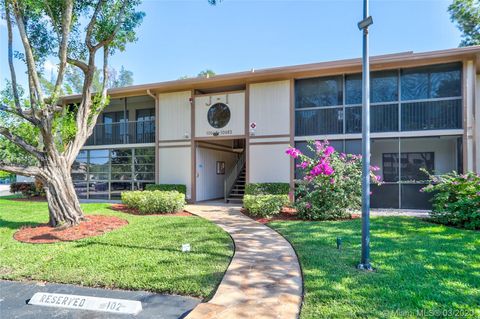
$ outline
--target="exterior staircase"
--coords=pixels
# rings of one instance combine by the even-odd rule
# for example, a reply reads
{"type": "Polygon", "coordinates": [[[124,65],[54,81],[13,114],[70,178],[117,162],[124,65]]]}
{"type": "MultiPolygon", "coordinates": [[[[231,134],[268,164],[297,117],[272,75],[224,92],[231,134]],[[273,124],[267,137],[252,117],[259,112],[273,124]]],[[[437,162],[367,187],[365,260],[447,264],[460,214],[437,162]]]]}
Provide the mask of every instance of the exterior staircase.
{"type": "Polygon", "coordinates": [[[231,170],[227,175],[224,182],[224,198],[226,203],[243,203],[243,199],[245,191],[246,177],[246,170],[245,151],[239,157],[233,168],[231,170]]]}
{"type": "Polygon", "coordinates": [[[242,203],[245,191],[246,177],[246,170],[245,166],[243,166],[230,192],[226,198],[226,202],[229,203],[242,203]]]}

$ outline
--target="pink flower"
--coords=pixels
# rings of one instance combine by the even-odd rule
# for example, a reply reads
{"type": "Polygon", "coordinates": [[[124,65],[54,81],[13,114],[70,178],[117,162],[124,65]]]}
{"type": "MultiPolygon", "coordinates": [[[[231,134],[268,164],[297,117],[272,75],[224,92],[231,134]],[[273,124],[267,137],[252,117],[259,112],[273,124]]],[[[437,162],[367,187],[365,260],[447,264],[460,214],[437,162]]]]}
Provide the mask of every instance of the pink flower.
{"type": "Polygon", "coordinates": [[[324,144],[323,143],[319,141],[315,141],[315,145],[317,152],[319,152],[324,148],[324,144]]]}
{"type": "Polygon", "coordinates": [[[291,157],[296,158],[301,154],[302,154],[298,149],[291,147],[286,150],[286,154],[290,155],[291,157]]]}
{"type": "Polygon", "coordinates": [[[308,210],[309,209],[311,208],[311,205],[308,201],[305,206],[308,210]]]}
{"type": "Polygon", "coordinates": [[[380,175],[376,175],[375,178],[377,182],[380,182],[381,180],[381,176],[380,175]]]}
{"type": "Polygon", "coordinates": [[[371,166],[370,169],[372,171],[378,171],[381,169],[377,166],[371,166]]]}
{"type": "Polygon", "coordinates": [[[335,150],[334,147],[330,146],[328,146],[324,151],[324,155],[326,156],[330,156],[335,150]]]}
{"type": "Polygon", "coordinates": [[[301,163],[296,165],[298,167],[304,169],[307,167],[308,167],[309,163],[305,161],[301,163]]]}
{"type": "Polygon", "coordinates": [[[330,184],[334,184],[335,182],[335,181],[332,177],[330,180],[330,184]]]}

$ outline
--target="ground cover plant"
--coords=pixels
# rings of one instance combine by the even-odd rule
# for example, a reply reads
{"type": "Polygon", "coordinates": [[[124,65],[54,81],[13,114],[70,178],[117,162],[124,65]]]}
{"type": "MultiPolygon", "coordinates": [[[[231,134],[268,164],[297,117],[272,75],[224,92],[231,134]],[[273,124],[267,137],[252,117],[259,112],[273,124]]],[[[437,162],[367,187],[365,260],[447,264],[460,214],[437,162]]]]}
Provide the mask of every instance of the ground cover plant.
{"type": "Polygon", "coordinates": [[[473,318],[480,318],[480,237],[478,231],[463,230],[426,222],[412,217],[374,217],[371,223],[371,257],[373,266],[377,268],[377,272],[365,272],[357,270],[355,266],[359,263],[361,247],[361,220],[310,222],[300,221],[277,221],[268,224],[283,235],[291,242],[299,257],[304,277],[304,301],[300,319],[339,318],[473,318]],[[336,244],[336,237],[342,237],[342,248],[338,251],[336,244]]]}
{"type": "Polygon", "coordinates": [[[433,207],[431,214],[432,219],[437,222],[448,225],[470,229],[480,229],[480,176],[472,172],[464,174],[459,174],[453,171],[452,173],[436,176],[430,175],[430,184],[422,189],[423,192],[434,192],[432,201],[433,207]]]}
{"type": "Polygon", "coordinates": [[[210,222],[197,217],[155,216],[138,216],[112,211],[107,204],[81,204],[87,217],[92,214],[97,215],[115,216],[128,221],[128,225],[99,236],[87,238],[72,242],[62,242],[50,244],[29,244],[16,241],[12,235],[20,228],[26,226],[36,226],[48,222],[48,210],[46,202],[22,202],[0,198],[0,279],[15,280],[33,280],[135,290],[145,290],[162,293],[170,293],[203,297],[211,296],[221,280],[233,253],[233,243],[228,234],[210,222]],[[191,253],[181,253],[181,243],[190,243],[192,248],[191,253]]]}

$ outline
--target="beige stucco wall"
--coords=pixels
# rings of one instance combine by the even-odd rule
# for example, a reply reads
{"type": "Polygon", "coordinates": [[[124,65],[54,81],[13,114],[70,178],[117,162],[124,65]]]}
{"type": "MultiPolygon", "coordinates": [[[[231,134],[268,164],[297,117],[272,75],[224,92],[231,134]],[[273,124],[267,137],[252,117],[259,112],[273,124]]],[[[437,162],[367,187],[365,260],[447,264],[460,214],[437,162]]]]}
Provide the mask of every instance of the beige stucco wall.
{"type": "Polygon", "coordinates": [[[159,166],[159,182],[162,184],[185,184],[187,187],[187,199],[191,198],[191,146],[182,146],[172,147],[163,147],[159,148],[159,156],[158,160],[159,166]]]}
{"type": "Polygon", "coordinates": [[[480,74],[476,74],[476,90],[475,99],[476,103],[475,110],[475,126],[474,130],[475,138],[474,136],[475,142],[475,154],[476,172],[480,174],[480,74]]]}
{"type": "Polygon", "coordinates": [[[195,137],[210,137],[214,138],[213,133],[217,132],[219,137],[234,135],[245,135],[245,92],[240,92],[238,93],[232,93],[200,96],[195,98],[195,137]],[[208,122],[207,117],[207,113],[211,106],[216,103],[224,103],[228,105],[230,110],[231,115],[230,120],[225,127],[218,129],[212,127],[208,122]]]}
{"type": "Polygon", "coordinates": [[[191,137],[191,105],[190,101],[191,95],[191,91],[184,91],[182,92],[177,92],[158,95],[159,101],[159,140],[189,140],[191,137]]]}
{"type": "Polygon", "coordinates": [[[290,80],[283,81],[260,83],[250,85],[249,98],[249,119],[250,123],[256,123],[256,127],[254,130],[250,129],[251,135],[259,136],[266,135],[282,135],[289,134],[290,128],[290,80]]]}
{"type": "Polygon", "coordinates": [[[272,182],[290,182],[290,158],[285,154],[285,150],[289,147],[289,143],[283,144],[268,144],[250,145],[249,152],[249,183],[272,182]]]}

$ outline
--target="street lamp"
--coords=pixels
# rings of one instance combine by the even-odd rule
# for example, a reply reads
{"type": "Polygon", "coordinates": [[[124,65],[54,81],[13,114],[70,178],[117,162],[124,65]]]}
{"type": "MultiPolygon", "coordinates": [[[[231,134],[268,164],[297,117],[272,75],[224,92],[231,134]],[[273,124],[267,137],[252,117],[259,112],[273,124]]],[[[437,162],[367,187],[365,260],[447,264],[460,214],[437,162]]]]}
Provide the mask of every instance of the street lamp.
{"type": "Polygon", "coordinates": [[[373,20],[369,13],[369,0],[363,0],[363,20],[358,23],[358,28],[363,31],[363,47],[362,70],[362,158],[362,247],[361,262],[356,268],[369,271],[373,270],[370,262],[370,84],[369,55],[368,32],[368,27],[373,24],[373,20]]]}

